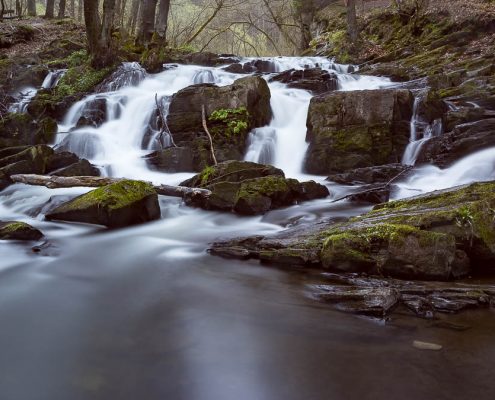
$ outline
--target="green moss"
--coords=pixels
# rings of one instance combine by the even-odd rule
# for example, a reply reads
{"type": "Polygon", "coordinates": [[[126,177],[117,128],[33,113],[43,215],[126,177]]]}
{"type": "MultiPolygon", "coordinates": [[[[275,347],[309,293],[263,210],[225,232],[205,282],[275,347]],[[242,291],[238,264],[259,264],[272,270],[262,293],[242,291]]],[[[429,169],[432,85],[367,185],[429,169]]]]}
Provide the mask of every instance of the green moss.
{"type": "Polygon", "coordinates": [[[239,198],[247,198],[255,196],[265,196],[270,197],[275,195],[278,193],[282,193],[286,192],[290,190],[289,185],[291,181],[282,177],[272,176],[268,176],[266,177],[243,181],[237,196],[239,198]]]}
{"type": "Polygon", "coordinates": [[[58,99],[68,96],[90,92],[93,88],[104,80],[114,69],[113,67],[106,68],[97,70],[93,68],[88,64],[84,64],[76,67],[69,68],[65,75],[61,79],[59,83],[53,92],[53,98],[58,99]]]}
{"type": "Polygon", "coordinates": [[[247,133],[249,126],[249,120],[250,116],[245,106],[234,109],[223,109],[215,110],[209,117],[209,121],[215,123],[211,130],[214,137],[222,136],[228,139],[234,136],[242,136],[247,133]]]}
{"type": "Polygon", "coordinates": [[[200,174],[200,185],[203,186],[207,184],[215,173],[216,172],[215,168],[211,166],[207,166],[207,167],[203,169],[203,170],[200,174]]]}
{"type": "Polygon", "coordinates": [[[81,196],[68,203],[66,207],[70,209],[83,209],[92,206],[103,206],[112,209],[119,209],[142,199],[150,195],[156,194],[156,192],[151,184],[143,181],[123,180],[113,184],[99,188],[81,196]]]}
{"type": "Polygon", "coordinates": [[[0,228],[0,235],[2,235],[7,233],[9,234],[15,232],[26,229],[31,229],[31,226],[25,223],[21,222],[13,222],[5,225],[0,228]]]}

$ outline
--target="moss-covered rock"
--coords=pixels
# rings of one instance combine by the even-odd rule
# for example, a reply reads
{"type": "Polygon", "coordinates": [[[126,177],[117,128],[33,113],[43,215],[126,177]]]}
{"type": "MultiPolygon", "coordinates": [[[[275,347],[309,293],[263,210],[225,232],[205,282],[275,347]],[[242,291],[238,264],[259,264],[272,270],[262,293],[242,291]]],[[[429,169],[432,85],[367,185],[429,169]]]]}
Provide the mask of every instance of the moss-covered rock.
{"type": "Polygon", "coordinates": [[[44,174],[47,170],[47,166],[51,157],[53,156],[54,152],[51,147],[44,145],[40,145],[36,146],[11,148],[4,149],[2,150],[3,158],[0,158],[0,171],[4,174],[8,176],[15,174],[44,174]]]}
{"type": "Polygon", "coordinates": [[[326,187],[311,181],[302,183],[292,179],[286,179],[282,171],[274,167],[248,162],[228,161],[213,167],[207,167],[199,174],[181,184],[185,186],[206,188],[212,192],[209,197],[191,195],[186,198],[186,204],[210,210],[232,211],[244,215],[253,215],[262,214],[272,209],[288,206],[300,201],[326,197],[329,193],[326,187]]]}
{"type": "Polygon", "coordinates": [[[262,258],[266,262],[289,263],[283,254],[297,254],[298,264],[313,266],[317,265],[336,271],[359,271],[403,278],[422,279],[443,279],[458,278],[474,272],[495,272],[495,182],[486,182],[431,193],[413,198],[383,204],[375,207],[371,212],[337,224],[318,223],[313,226],[297,227],[271,237],[242,238],[213,244],[212,252],[221,256],[240,254],[244,258],[262,258]]]}
{"type": "Polygon", "coordinates": [[[0,148],[17,146],[43,144],[49,144],[54,142],[57,131],[57,124],[55,120],[49,117],[45,117],[40,119],[35,119],[28,114],[14,113],[10,113],[0,118],[0,148]]]}
{"type": "Polygon", "coordinates": [[[241,160],[246,150],[246,141],[250,130],[267,125],[272,117],[270,102],[270,90],[265,80],[257,76],[253,76],[236,80],[233,85],[220,87],[210,84],[201,84],[188,87],[180,91],[173,96],[167,118],[167,124],[177,146],[190,149],[193,154],[193,166],[195,171],[200,171],[205,167],[213,164],[208,138],[203,127],[202,116],[202,108],[205,107],[205,118],[212,137],[216,157],[218,161],[235,160],[241,160]]]}
{"type": "Polygon", "coordinates": [[[119,228],[160,219],[160,209],[156,192],[151,184],[139,181],[123,180],[113,184],[99,188],[65,203],[46,214],[46,219],[86,223],[102,225],[112,228],[119,228]]]}
{"type": "Polygon", "coordinates": [[[28,224],[21,222],[0,222],[0,240],[8,240],[31,241],[35,241],[40,240],[43,236],[42,232],[28,224]]]}
{"type": "Polygon", "coordinates": [[[306,157],[305,168],[307,172],[317,174],[339,173],[352,169],[367,167],[399,162],[409,139],[409,126],[412,113],[413,97],[409,90],[384,90],[337,92],[313,98],[310,104],[307,124],[308,128],[307,139],[310,144],[306,157]]]}

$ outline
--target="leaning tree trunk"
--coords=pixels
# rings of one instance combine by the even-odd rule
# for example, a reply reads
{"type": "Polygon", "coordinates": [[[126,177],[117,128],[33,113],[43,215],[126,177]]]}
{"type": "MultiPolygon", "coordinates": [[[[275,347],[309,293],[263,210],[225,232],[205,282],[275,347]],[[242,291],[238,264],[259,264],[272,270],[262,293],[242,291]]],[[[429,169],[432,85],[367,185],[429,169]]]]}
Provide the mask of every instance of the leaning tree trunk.
{"type": "Polygon", "coordinates": [[[144,0],[142,6],[141,18],[138,35],[138,42],[142,44],[147,44],[151,41],[155,28],[155,21],[157,0],[144,0]]]}
{"type": "Polygon", "coordinates": [[[65,17],[66,5],[66,0],[60,0],[59,3],[58,18],[63,18],[65,17]]]}
{"type": "Polygon", "coordinates": [[[356,42],[358,38],[358,32],[356,12],[356,0],[347,0],[347,14],[348,34],[352,44],[354,45],[356,42]]]}
{"type": "Polygon", "coordinates": [[[21,17],[22,15],[22,7],[21,2],[20,0],[16,0],[15,5],[16,13],[17,17],[21,17]]]}
{"type": "Polygon", "coordinates": [[[168,24],[168,18],[170,7],[170,0],[160,0],[159,6],[159,10],[157,22],[156,31],[160,39],[164,42],[166,41],[166,35],[168,24]]]}
{"type": "Polygon", "coordinates": [[[47,0],[46,7],[45,18],[54,18],[54,12],[55,4],[55,0],[47,0]]]}
{"type": "Polygon", "coordinates": [[[31,16],[35,16],[37,15],[36,8],[36,1],[34,0],[28,0],[27,3],[27,7],[28,15],[31,16]]]}
{"type": "Polygon", "coordinates": [[[0,21],[3,21],[3,17],[5,9],[5,0],[0,0],[0,21]]]}

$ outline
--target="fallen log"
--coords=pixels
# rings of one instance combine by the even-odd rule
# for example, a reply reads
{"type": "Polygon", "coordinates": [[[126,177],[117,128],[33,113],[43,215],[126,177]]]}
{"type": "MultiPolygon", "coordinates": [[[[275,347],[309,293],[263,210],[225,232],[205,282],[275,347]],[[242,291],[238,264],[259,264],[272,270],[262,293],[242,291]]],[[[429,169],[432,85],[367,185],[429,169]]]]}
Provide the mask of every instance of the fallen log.
{"type": "MultiPolygon", "coordinates": [[[[83,187],[101,187],[124,180],[123,178],[93,177],[87,176],[71,177],[51,176],[28,174],[17,174],[10,177],[13,182],[37,186],[44,186],[51,189],[60,188],[83,187]]],[[[200,196],[205,198],[211,195],[211,191],[199,188],[191,188],[182,186],[160,185],[153,185],[154,189],[156,190],[157,194],[162,195],[182,198],[187,195],[200,196]]]]}

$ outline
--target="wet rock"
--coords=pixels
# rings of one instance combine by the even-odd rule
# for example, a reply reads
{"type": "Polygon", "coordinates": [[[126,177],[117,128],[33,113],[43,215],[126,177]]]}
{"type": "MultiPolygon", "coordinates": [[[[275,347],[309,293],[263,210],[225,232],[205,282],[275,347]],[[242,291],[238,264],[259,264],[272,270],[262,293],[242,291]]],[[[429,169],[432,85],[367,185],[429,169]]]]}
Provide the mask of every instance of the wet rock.
{"type": "Polygon", "coordinates": [[[145,157],[147,163],[150,169],[169,173],[176,172],[194,172],[194,157],[193,152],[190,148],[180,147],[169,147],[169,148],[151,153],[145,157]]]}
{"type": "Polygon", "coordinates": [[[31,241],[36,241],[42,238],[43,234],[37,229],[33,227],[28,224],[21,222],[4,222],[0,221],[0,240],[8,240],[31,241]]]}
{"type": "Polygon", "coordinates": [[[48,117],[37,120],[27,114],[10,113],[3,116],[0,122],[0,148],[28,145],[45,144],[53,143],[57,132],[57,124],[55,120],[48,117]]]}
{"type": "Polygon", "coordinates": [[[119,228],[160,219],[160,209],[157,195],[151,184],[139,181],[125,180],[91,191],[57,207],[46,215],[47,219],[103,225],[112,228],[119,228]]]}
{"type": "Polygon", "coordinates": [[[278,72],[278,68],[276,63],[270,60],[265,60],[257,59],[259,60],[254,60],[243,63],[235,63],[223,69],[228,72],[240,74],[265,73],[273,73],[278,72]]]}
{"type": "Polygon", "coordinates": [[[331,303],[337,303],[337,308],[343,311],[383,318],[391,312],[397,305],[401,296],[398,291],[392,288],[386,287],[364,288],[351,287],[327,286],[325,291],[317,296],[323,301],[331,303]]]}
{"type": "Polygon", "coordinates": [[[286,83],[289,87],[294,88],[301,89],[313,92],[315,94],[320,94],[331,91],[334,91],[338,89],[338,80],[336,75],[323,70],[320,68],[311,68],[313,69],[299,70],[292,69],[281,73],[271,78],[271,81],[276,81],[286,83]]]}
{"type": "Polygon", "coordinates": [[[76,176],[100,176],[100,170],[94,166],[86,159],[82,159],[74,163],[65,167],[52,171],[49,175],[69,177],[76,176]]]}
{"type": "Polygon", "coordinates": [[[365,186],[358,192],[347,196],[347,200],[353,202],[362,203],[379,204],[384,203],[389,201],[391,192],[391,188],[390,185],[385,186],[379,185],[380,186],[373,185],[365,186]]]}
{"type": "Polygon", "coordinates": [[[490,147],[495,146],[495,118],[489,118],[456,126],[452,132],[431,139],[423,146],[418,157],[417,162],[425,162],[432,163],[443,168],[447,167],[456,161],[474,152],[490,147]]]}
{"type": "Polygon", "coordinates": [[[239,61],[239,58],[233,55],[221,55],[209,52],[199,52],[186,55],[183,58],[183,63],[187,64],[205,66],[210,67],[214,67],[227,64],[235,63],[239,61]]]}
{"type": "Polygon", "coordinates": [[[48,161],[47,167],[47,171],[54,171],[59,169],[64,168],[79,162],[79,157],[75,154],[71,152],[61,151],[63,152],[56,152],[52,156],[48,161]]]}
{"type": "Polygon", "coordinates": [[[202,124],[202,106],[205,106],[206,117],[209,130],[213,138],[215,153],[218,161],[242,159],[246,148],[246,143],[249,131],[257,127],[265,126],[270,122],[272,115],[270,104],[270,91],[265,80],[259,77],[247,77],[236,81],[233,85],[220,87],[209,84],[194,85],[180,91],[174,95],[171,102],[167,119],[167,124],[177,146],[190,149],[193,153],[194,170],[199,171],[208,165],[213,164],[210,149],[209,141],[202,124]]]}
{"type": "Polygon", "coordinates": [[[308,126],[307,141],[310,143],[305,162],[305,170],[309,173],[319,174],[340,173],[353,169],[388,164],[400,161],[405,148],[409,140],[410,120],[412,115],[413,97],[409,90],[382,89],[331,93],[315,97],[311,101],[309,109],[307,125],[308,126]]]}
{"type": "MultiPolygon", "coordinates": [[[[361,274],[346,273],[342,274],[326,273],[320,278],[326,283],[307,285],[312,297],[329,304],[342,311],[370,315],[383,318],[392,313],[397,306],[403,305],[420,318],[434,319],[437,313],[456,313],[467,308],[476,308],[489,307],[493,296],[493,286],[464,283],[458,284],[454,283],[410,281],[399,280],[372,276],[361,274]]],[[[465,327],[447,327],[450,329],[465,330],[465,327]]],[[[437,325],[443,324],[440,321],[437,325]]]]}
{"type": "Polygon", "coordinates": [[[370,184],[387,183],[392,179],[402,174],[401,176],[405,177],[404,172],[408,171],[412,167],[397,163],[392,164],[354,169],[343,173],[330,175],[327,179],[328,180],[336,183],[348,185],[361,184],[370,184]]]}
{"type": "Polygon", "coordinates": [[[300,201],[326,197],[329,193],[327,188],[314,182],[307,182],[301,183],[293,179],[286,179],[282,171],[273,167],[247,162],[229,161],[214,167],[208,167],[200,174],[180,184],[184,186],[208,188],[213,193],[208,197],[197,197],[193,194],[185,198],[186,204],[210,210],[232,211],[244,215],[255,215],[262,214],[272,209],[288,206],[300,201]]]}
{"type": "Polygon", "coordinates": [[[87,103],[86,104],[79,119],[76,124],[76,128],[87,126],[91,126],[96,128],[100,126],[105,122],[107,117],[106,104],[106,100],[103,98],[95,98],[95,99],[87,103]]]}
{"type": "Polygon", "coordinates": [[[1,171],[0,172],[0,191],[1,191],[7,187],[12,183],[10,179],[6,174],[1,171]]]}
{"type": "Polygon", "coordinates": [[[495,111],[491,111],[481,107],[471,107],[463,106],[447,112],[444,117],[445,125],[445,131],[450,132],[458,125],[477,121],[490,118],[495,118],[495,111]]]}

